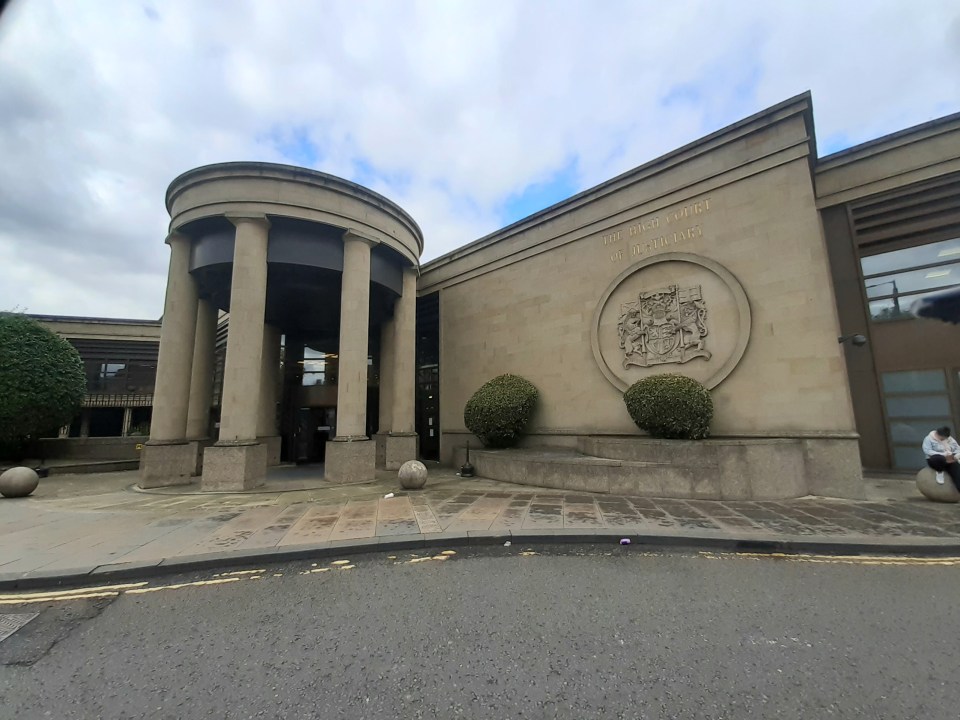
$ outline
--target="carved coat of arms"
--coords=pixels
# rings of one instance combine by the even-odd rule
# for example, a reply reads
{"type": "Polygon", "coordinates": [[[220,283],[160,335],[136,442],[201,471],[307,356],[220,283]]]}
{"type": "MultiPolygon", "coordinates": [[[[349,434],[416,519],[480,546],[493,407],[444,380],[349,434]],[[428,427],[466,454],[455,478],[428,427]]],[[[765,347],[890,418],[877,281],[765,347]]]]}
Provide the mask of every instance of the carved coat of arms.
{"type": "Polygon", "coordinates": [[[640,293],[636,302],[622,304],[618,328],[620,340],[619,345],[624,351],[623,368],[633,365],[644,367],[667,363],[685,363],[695,358],[710,358],[711,354],[704,346],[704,339],[708,334],[706,323],[707,312],[700,286],[685,288],[672,285],[666,288],[640,293]]]}

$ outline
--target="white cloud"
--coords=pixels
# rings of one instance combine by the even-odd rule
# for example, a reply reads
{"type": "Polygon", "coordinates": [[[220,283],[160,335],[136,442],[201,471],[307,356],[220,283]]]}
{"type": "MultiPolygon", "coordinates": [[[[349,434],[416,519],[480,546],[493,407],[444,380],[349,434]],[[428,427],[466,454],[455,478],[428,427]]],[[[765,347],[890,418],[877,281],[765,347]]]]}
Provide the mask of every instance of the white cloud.
{"type": "Polygon", "coordinates": [[[797,3],[680,1],[672,3],[557,1],[274,3],[267,0],[67,3],[15,0],[0,21],[0,307],[25,306],[32,312],[158,317],[161,310],[166,260],[164,190],[176,175],[200,164],[242,159],[311,163],[315,168],[364,182],[407,208],[425,231],[425,260],[451,250],[518,218],[509,216],[509,199],[573,166],[572,185],[581,190],[805,89],[812,89],[820,144],[855,143],[960,109],[960,13],[953,2],[797,3]],[[308,140],[317,157],[289,155],[308,140]]]}

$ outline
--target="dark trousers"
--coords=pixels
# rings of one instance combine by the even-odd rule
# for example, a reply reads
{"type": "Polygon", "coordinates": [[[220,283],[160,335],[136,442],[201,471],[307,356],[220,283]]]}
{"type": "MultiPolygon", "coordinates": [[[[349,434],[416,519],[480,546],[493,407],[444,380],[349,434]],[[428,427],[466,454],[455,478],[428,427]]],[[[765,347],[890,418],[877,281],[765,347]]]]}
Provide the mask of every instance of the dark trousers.
{"type": "Polygon", "coordinates": [[[956,462],[948,463],[943,455],[933,455],[926,459],[928,466],[938,472],[945,472],[949,475],[958,491],[960,491],[960,463],[956,462]]]}

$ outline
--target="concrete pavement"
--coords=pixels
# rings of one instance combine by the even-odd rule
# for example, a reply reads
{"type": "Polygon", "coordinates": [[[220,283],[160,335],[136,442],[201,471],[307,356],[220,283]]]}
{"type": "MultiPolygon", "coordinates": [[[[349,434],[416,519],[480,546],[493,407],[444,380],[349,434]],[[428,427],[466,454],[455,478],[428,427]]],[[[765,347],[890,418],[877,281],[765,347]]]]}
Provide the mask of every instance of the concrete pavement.
{"type": "Polygon", "coordinates": [[[50,477],[28,499],[0,499],[0,587],[11,589],[54,584],[77,583],[270,560],[326,556],[352,550],[394,549],[479,543],[580,541],[617,543],[622,537],[637,543],[731,549],[840,552],[960,553],[960,507],[927,502],[907,480],[871,480],[867,502],[808,497],[789,501],[709,501],[616,496],[540,489],[479,479],[461,479],[450,469],[432,469],[428,486],[422,491],[401,492],[394,473],[380,473],[374,483],[346,486],[326,484],[316,467],[280,467],[272,470],[267,487],[255,493],[203,494],[195,487],[138,491],[135,471],[50,477]]]}

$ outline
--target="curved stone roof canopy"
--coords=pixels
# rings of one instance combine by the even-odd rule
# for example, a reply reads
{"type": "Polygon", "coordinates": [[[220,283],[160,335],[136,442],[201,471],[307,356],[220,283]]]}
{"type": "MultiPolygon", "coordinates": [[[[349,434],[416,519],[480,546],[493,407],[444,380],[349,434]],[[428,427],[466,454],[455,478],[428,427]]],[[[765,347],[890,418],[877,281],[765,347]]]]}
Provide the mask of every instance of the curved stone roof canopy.
{"type": "Polygon", "coordinates": [[[169,185],[166,196],[166,206],[171,218],[170,230],[174,231],[191,222],[209,217],[229,215],[263,215],[288,217],[335,226],[389,246],[418,266],[423,247],[423,233],[411,216],[390,200],[358,184],[318,171],[292,166],[261,162],[232,162],[203,166],[183,173],[169,185]]]}

